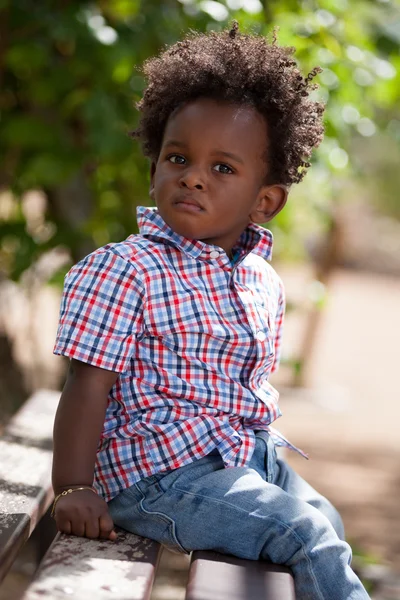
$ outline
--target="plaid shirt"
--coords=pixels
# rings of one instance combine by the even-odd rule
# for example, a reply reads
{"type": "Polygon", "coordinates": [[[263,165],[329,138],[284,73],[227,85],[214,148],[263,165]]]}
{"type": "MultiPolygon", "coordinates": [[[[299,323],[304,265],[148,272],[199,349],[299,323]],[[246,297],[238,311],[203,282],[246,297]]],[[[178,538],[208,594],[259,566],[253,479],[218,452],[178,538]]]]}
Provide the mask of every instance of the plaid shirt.
{"type": "MultiPolygon", "coordinates": [[[[233,250],[236,257],[233,266],[223,249],[202,242],[185,239],[169,228],[155,209],[140,207],[138,211],[139,235],[132,235],[122,242],[108,245],[95,251],[72,268],[66,277],[59,325],[54,352],[120,374],[109,395],[105,421],[98,448],[94,484],[107,501],[140,479],[161,471],[177,468],[202,457],[217,447],[226,467],[245,466],[254,451],[256,430],[270,430],[269,425],[279,417],[278,393],[268,381],[268,375],[276,369],[279,359],[284,303],[282,282],[267,261],[272,255],[272,233],[251,223],[233,250]]],[[[291,445],[276,432],[272,432],[276,444],[291,445]]]]}

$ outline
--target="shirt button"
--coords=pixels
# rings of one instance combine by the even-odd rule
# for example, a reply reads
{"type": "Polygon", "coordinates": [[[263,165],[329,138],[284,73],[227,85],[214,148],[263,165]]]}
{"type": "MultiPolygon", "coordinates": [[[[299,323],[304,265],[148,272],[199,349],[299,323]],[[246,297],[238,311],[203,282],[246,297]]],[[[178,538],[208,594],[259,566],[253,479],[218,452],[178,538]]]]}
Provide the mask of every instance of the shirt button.
{"type": "Polygon", "coordinates": [[[220,252],[214,250],[210,252],[210,257],[211,259],[215,259],[219,257],[220,256],[220,252]]]}
{"type": "Polygon", "coordinates": [[[264,331],[258,331],[256,335],[257,340],[261,342],[263,342],[266,338],[267,337],[264,331]]]}

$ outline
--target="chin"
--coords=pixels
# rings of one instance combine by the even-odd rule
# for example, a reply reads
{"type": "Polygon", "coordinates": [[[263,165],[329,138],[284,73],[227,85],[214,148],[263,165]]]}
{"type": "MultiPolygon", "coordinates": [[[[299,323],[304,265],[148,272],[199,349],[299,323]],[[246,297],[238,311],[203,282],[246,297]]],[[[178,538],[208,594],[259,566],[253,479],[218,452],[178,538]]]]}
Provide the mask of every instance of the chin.
{"type": "Polygon", "coordinates": [[[187,222],[186,219],[169,218],[169,216],[164,217],[162,214],[164,220],[175,233],[189,239],[200,239],[200,237],[206,237],[206,235],[203,236],[203,231],[200,230],[198,224],[187,222]]]}
{"type": "Polygon", "coordinates": [[[179,235],[188,239],[194,240],[198,240],[205,236],[202,235],[202,232],[199,231],[194,228],[182,226],[181,227],[177,226],[176,227],[172,226],[171,228],[179,235]]]}

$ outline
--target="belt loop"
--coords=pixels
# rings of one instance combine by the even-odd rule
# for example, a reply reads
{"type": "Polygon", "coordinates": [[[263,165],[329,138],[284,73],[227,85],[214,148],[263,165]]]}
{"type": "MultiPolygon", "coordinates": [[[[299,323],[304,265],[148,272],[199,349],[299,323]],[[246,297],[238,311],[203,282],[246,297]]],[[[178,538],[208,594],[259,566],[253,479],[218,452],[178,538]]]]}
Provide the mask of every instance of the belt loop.
{"type": "Polygon", "coordinates": [[[276,466],[276,456],[277,458],[275,444],[271,436],[268,433],[269,437],[267,444],[267,458],[268,480],[267,478],[268,483],[272,483],[274,481],[276,466]]]}
{"type": "Polygon", "coordinates": [[[268,483],[272,483],[274,479],[275,475],[276,465],[276,452],[275,445],[273,441],[269,432],[265,430],[259,430],[255,432],[257,437],[262,439],[264,443],[265,448],[264,453],[264,468],[266,475],[266,480],[268,483]]]}

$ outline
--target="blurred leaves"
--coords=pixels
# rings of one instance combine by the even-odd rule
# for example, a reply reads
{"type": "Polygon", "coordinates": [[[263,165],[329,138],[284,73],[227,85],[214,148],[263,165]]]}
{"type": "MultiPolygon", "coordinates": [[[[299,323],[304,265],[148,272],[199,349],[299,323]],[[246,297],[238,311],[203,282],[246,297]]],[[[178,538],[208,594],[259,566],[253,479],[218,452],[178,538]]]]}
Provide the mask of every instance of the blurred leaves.
{"type": "MultiPolygon", "coordinates": [[[[273,26],[280,25],[279,43],[298,47],[296,56],[305,72],[320,64],[324,70],[319,79],[320,89],[314,95],[329,104],[326,116],[326,140],[316,154],[314,168],[300,188],[307,191],[307,205],[296,201],[304,192],[294,192],[294,199],[272,224],[283,254],[296,257],[302,252],[300,230],[330,220],[330,204],[336,200],[348,177],[369,175],[375,171],[375,163],[368,159],[368,173],[365,168],[363,148],[366,144],[378,154],[390,137],[397,149],[400,139],[399,3],[390,1],[354,0],[291,1],[232,0],[207,2],[200,0],[121,0],[68,1],[3,0],[0,4],[0,99],[1,121],[0,146],[0,185],[2,190],[12,190],[15,204],[19,207],[28,189],[44,190],[46,198],[43,219],[46,235],[34,235],[22,210],[4,212],[0,206],[0,265],[8,275],[16,278],[45,252],[61,245],[69,249],[73,262],[95,246],[121,239],[136,231],[135,206],[148,203],[148,164],[137,145],[128,135],[138,121],[135,107],[144,87],[140,67],[144,60],[180,38],[189,29],[201,30],[222,29],[235,17],[243,27],[269,36],[273,26]]],[[[376,173],[385,172],[385,185],[381,188],[388,197],[388,211],[396,213],[393,190],[382,159],[376,162],[376,173]]]]}

